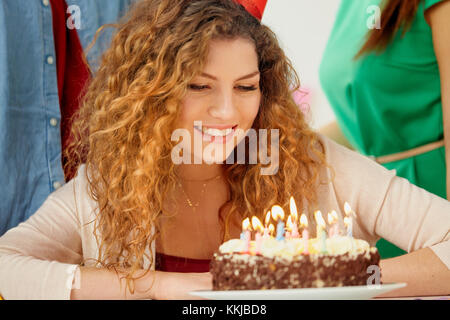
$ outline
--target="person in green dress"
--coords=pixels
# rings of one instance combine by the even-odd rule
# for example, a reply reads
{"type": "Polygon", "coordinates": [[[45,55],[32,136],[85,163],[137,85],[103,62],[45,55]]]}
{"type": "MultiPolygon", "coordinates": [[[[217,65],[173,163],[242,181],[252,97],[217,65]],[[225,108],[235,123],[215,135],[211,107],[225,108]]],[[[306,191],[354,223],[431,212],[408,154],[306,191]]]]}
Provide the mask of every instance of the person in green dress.
{"type": "MultiPolygon", "coordinates": [[[[357,0],[342,0],[337,16],[320,65],[320,82],[336,116],[336,121],[319,130],[324,134],[374,159],[389,169],[395,169],[398,175],[439,196],[450,199],[450,171],[445,170],[450,163],[450,1],[446,0],[357,0]]],[[[377,246],[383,259],[401,255],[406,252],[392,244],[387,239],[380,239],[377,246]]]]}

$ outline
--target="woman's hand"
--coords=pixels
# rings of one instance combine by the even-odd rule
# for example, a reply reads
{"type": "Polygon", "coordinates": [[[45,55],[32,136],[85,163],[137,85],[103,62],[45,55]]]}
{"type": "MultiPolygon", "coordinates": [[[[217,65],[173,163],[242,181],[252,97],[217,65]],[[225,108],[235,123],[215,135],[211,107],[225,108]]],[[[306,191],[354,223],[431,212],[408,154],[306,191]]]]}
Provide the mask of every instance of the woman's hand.
{"type": "Polygon", "coordinates": [[[447,267],[433,251],[431,248],[424,248],[398,257],[381,260],[380,265],[381,269],[382,283],[389,283],[404,282],[408,284],[403,288],[395,290],[379,296],[380,297],[430,296],[435,295],[446,295],[450,294],[450,271],[447,267]]]}
{"type": "Polygon", "coordinates": [[[200,298],[187,294],[191,291],[196,290],[212,290],[212,276],[209,272],[201,273],[186,273],[164,272],[159,272],[159,276],[156,285],[153,298],[160,300],[181,300],[198,299],[200,298]]]}

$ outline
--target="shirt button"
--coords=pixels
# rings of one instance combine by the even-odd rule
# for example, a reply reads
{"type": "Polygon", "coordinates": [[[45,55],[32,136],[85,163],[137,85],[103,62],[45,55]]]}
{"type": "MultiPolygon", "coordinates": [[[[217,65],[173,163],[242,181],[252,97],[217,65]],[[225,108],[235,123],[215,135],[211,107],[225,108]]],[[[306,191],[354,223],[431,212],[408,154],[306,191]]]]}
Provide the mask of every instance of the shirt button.
{"type": "Polygon", "coordinates": [[[48,56],[47,58],[47,62],[50,66],[51,65],[54,63],[54,59],[53,56],[48,56]]]}
{"type": "Polygon", "coordinates": [[[60,182],[56,181],[54,182],[53,183],[53,187],[55,190],[59,189],[62,185],[60,182]]]}
{"type": "Polygon", "coordinates": [[[47,7],[49,6],[49,0],[42,0],[42,4],[47,7]]]}
{"type": "Polygon", "coordinates": [[[51,118],[50,121],[50,125],[54,127],[56,127],[58,123],[58,120],[55,118],[51,118]]]}

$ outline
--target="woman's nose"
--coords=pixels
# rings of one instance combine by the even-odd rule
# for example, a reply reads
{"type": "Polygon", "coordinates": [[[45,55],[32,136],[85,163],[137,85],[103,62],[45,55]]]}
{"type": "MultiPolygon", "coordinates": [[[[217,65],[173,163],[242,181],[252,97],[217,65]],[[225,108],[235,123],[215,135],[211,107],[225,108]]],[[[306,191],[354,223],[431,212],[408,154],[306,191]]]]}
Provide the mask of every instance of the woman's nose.
{"type": "Polygon", "coordinates": [[[211,116],[223,120],[228,120],[233,118],[236,112],[232,92],[226,92],[222,91],[212,100],[211,104],[212,103],[208,110],[211,116]]]}

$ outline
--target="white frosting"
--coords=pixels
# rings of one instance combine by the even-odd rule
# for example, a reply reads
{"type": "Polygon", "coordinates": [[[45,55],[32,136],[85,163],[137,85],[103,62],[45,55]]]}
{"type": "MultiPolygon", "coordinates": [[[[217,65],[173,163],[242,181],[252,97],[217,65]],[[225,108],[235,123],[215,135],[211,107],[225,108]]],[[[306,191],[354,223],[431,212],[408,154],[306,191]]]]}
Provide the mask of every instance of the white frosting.
{"type": "MultiPolygon", "coordinates": [[[[326,238],[326,249],[327,253],[332,254],[357,253],[359,253],[370,249],[370,245],[366,241],[345,236],[338,236],[340,237],[326,238]]],[[[321,252],[321,242],[316,238],[311,239],[311,245],[317,252],[321,252]]]]}
{"type": "Polygon", "coordinates": [[[219,251],[223,253],[243,252],[246,250],[246,245],[244,240],[236,239],[232,239],[230,240],[225,242],[219,247],[219,251]]]}
{"type": "MultiPolygon", "coordinates": [[[[280,241],[272,237],[262,239],[258,253],[257,250],[255,241],[251,241],[250,246],[250,253],[255,254],[261,254],[268,257],[273,257],[277,256],[290,259],[303,253],[304,251],[304,241],[300,238],[287,239],[280,241]]],[[[366,241],[345,236],[337,236],[339,237],[327,238],[326,243],[326,254],[331,255],[337,255],[346,253],[355,254],[366,252],[367,254],[376,249],[371,247],[366,241]]],[[[233,239],[223,243],[219,248],[220,253],[234,253],[232,252],[247,253],[247,248],[246,241],[239,239],[233,239]]],[[[322,242],[318,238],[313,238],[308,240],[308,251],[313,254],[322,253],[322,242]]]]}
{"type": "Polygon", "coordinates": [[[261,246],[260,253],[265,256],[272,257],[276,256],[280,256],[288,258],[300,254],[303,250],[303,244],[301,239],[291,239],[284,241],[279,241],[273,238],[268,238],[262,240],[261,246]]]}

